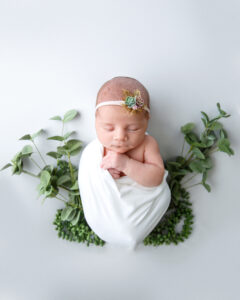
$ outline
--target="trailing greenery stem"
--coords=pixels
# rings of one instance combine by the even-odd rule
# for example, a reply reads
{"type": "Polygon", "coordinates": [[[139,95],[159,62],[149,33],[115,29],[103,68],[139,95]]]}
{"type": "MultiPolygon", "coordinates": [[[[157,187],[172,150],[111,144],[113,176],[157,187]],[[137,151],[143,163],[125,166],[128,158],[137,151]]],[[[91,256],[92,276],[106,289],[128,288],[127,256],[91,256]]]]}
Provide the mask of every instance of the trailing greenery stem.
{"type": "Polygon", "coordinates": [[[42,169],[33,158],[30,157],[30,159],[41,171],[42,169]]]}
{"type": "Polygon", "coordinates": [[[194,175],[184,182],[182,182],[183,185],[190,181],[196,176],[199,174],[194,174],[194,175]]]}
{"type": "Polygon", "coordinates": [[[42,160],[45,165],[47,165],[47,164],[42,156],[35,143],[33,139],[31,139],[31,140],[34,145],[42,160]]]}
{"type": "Polygon", "coordinates": [[[68,153],[68,162],[70,170],[71,177],[72,181],[73,184],[75,180],[74,178],[74,175],[73,168],[71,163],[69,151],[68,153]]]}
{"type": "Polygon", "coordinates": [[[59,187],[65,190],[70,192],[71,190],[66,187],[65,187],[61,185],[59,187]]]}
{"type": "Polygon", "coordinates": [[[66,201],[56,196],[55,197],[55,198],[65,203],[68,203],[66,201]]]}
{"type": "Polygon", "coordinates": [[[181,152],[181,156],[183,156],[184,147],[185,143],[185,138],[183,141],[182,151],[181,152]]]}
{"type": "Polygon", "coordinates": [[[187,187],[184,187],[184,189],[188,189],[194,186],[202,184],[200,181],[199,183],[197,183],[187,187]]]}
{"type": "Polygon", "coordinates": [[[68,198],[67,200],[62,194],[58,192],[59,195],[68,202],[68,198]]]}

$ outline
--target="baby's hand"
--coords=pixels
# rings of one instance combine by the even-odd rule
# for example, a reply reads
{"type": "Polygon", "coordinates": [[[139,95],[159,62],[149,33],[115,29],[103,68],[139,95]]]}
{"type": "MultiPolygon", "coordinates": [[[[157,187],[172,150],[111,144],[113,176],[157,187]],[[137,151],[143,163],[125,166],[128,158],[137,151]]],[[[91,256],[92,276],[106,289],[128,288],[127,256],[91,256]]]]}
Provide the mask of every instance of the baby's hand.
{"type": "Polygon", "coordinates": [[[112,168],[109,168],[108,170],[111,175],[114,179],[116,179],[120,178],[120,174],[121,172],[116,169],[112,168]]]}
{"type": "Polygon", "coordinates": [[[127,155],[119,153],[112,151],[108,151],[107,155],[104,157],[103,158],[100,166],[104,169],[115,169],[118,171],[123,171],[125,168],[129,159],[129,158],[127,155]]]}

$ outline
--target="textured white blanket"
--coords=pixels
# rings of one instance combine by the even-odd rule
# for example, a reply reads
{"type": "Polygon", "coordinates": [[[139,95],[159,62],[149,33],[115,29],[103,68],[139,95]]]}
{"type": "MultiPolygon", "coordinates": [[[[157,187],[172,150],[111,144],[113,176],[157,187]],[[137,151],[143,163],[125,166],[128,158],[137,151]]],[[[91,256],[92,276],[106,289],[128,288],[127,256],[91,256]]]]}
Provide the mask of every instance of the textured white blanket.
{"type": "Polygon", "coordinates": [[[78,178],[81,198],[85,217],[87,222],[93,231],[103,240],[109,243],[117,245],[124,246],[134,249],[154,228],[163,216],[169,206],[171,197],[169,188],[166,179],[168,173],[165,169],[164,179],[158,187],[146,187],[137,183],[127,176],[120,177],[119,179],[113,179],[108,171],[99,167],[103,157],[103,147],[97,138],[84,148],[80,161],[78,178]]]}

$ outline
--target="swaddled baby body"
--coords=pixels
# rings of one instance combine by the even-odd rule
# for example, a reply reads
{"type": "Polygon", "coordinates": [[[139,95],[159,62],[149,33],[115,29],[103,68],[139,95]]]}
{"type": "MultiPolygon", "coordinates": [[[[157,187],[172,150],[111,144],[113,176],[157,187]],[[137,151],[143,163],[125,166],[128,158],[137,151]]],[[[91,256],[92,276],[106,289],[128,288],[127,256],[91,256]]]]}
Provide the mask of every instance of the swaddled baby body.
{"type": "Polygon", "coordinates": [[[170,204],[170,191],[166,182],[167,172],[164,168],[157,141],[146,132],[150,115],[149,102],[149,96],[145,87],[137,80],[127,77],[115,77],[103,85],[97,95],[95,123],[97,138],[84,149],[79,166],[79,184],[85,217],[90,227],[104,240],[110,243],[128,246],[133,248],[151,232],[160,220],[170,204]]]}

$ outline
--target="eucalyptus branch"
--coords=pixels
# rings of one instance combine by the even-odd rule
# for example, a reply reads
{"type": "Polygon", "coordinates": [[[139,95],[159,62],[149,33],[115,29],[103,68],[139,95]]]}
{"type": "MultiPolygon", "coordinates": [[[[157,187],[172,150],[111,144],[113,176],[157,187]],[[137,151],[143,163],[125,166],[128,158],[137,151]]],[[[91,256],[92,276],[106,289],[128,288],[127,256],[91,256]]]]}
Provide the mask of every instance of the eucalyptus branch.
{"type": "MultiPolygon", "coordinates": [[[[158,246],[165,243],[166,244],[184,242],[192,232],[194,215],[191,207],[192,203],[189,201],[190,193],[186,190],[201,184],[209,193],[212,189],[206,181],[208,172],[212,167],[212,162],[209,156],[218,151],[224,152],[232,156],[234,153],[230,146],[230,142],[222,125],[217,120],[221,118],[226,118],[230,116],[222,110],[219,103],[216,103],[220,114],[216,118],[210,119],[205,112],[201,112],[203,116],[202,120],[205,126],[204,130],[200,137],[200,139],[194,131],[195,123],[188,123],[181,127],[181,132],[185,135],[181,151],[181,156],[176,156],[176,160],[167,162],[167,169],[169,172],[169,185],[171,189],[171,202],[164,216],[154,229],[144,240],[144,245],[150,245],[158,246]],[[192,180],[197,175],[202,175],[202,181],[185,187],[183,186],[192,180]],[[175,230],[176,226],[184,219],[184,223],[180,231],[175,230]],[[188,174],[190,178],[182,182],[188,174]],[[186,149],[186,141],[189,146],[188,152],[186,149]],[[187,152],[184,157],[184,152],[187,152]]],[[[77,115],[77,110],[69,110],[63,117],[57,116],[50,118],[53,120],[62,121],[61,136],[55,136],[47,139],[57,140],[63,142],[62,146],[58,147],[56,152],[49,152],[48,155],[56,159],[57,166],[47,165],[36,145],[34,141],[35,137],[40,134],[41,130],[33,135],[27,134],[19,140],[31,140],[45,165],[43,169],[31,158],[31,161],[42,171],[37,175],[23,169],[23,159],[32,155],[32,146],[26,145],[21,152],[16,154],[12,161],[2,168],[2,170],[12,166],[12,170],[13,174],[19,174],[24,173],[41,180],[38,188],[40,195],[48,195],[43,199],[50,198],[55,198],[63,202],[66,207],[58,210],[54,222],[59,237],[72,241],[90,244],[104,245],[104,241],[97,236],[88,225],[84,216],[80,194],[75,176],[75,168],[71,162],[70,156],[75,155],[81,150],[81,143],[77,140],[72,140],[66,141],[72,133],[70,132],[63,136],[65,123],[74,119],[77,115]],[[60,188],[68,192],[68,200],[59,191],[60,188]],[[62,185],[57,185],[59,181],[62,185]]]]}

